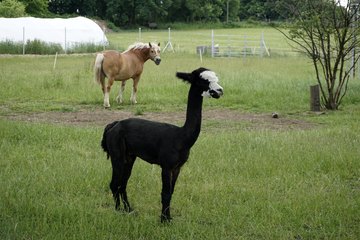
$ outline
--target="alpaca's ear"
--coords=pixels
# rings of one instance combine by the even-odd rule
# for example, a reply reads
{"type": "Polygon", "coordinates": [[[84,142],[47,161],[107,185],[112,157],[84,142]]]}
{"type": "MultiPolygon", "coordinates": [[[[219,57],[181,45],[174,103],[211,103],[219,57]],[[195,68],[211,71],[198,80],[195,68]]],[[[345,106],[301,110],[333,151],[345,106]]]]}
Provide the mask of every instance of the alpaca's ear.
{"type": "Polygon", "coordinates": [[[190,82],[191,82],[192,78],[192,74],[190,73],[177,72],[176,75],[177,77],[185,81],[190,82]]]}

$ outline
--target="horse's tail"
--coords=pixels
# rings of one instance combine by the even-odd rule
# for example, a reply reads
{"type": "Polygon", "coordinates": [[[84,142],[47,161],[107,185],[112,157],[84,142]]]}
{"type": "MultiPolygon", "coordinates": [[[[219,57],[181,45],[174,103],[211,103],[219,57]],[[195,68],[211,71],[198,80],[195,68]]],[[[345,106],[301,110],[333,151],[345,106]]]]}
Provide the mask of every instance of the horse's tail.
{"type": "Polygon", "coordinates": [[[104,152],[106,152],[108,160],[109,158],[109,151],[108,146],[106,142],[106,136],[109,130],[113,128],[119,121],[114,121],[116,122],[113,122],[107,125],[106,126],[104,130],[103,136],[101,142],[101,147],[103,148],[104,152]]]}
{"type": "Polygon", "coordinates": [[[100,76],[103,74],[102,65],[104,58],[104,54],[102,53],[98,53],[95,60],[94,67],[94,80],[99,84],[101,84],[103,80],[105,79],[100,76]]]}

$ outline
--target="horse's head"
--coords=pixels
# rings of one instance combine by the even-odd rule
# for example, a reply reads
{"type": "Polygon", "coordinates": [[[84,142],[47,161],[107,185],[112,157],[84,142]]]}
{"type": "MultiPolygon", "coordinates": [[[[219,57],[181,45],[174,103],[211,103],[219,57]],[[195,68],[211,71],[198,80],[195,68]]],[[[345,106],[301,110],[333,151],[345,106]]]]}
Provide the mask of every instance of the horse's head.
{"type": "Polygon", "coordinates": [[[160,53],[161,51],[160,47],[160,43],[159,42],[156,46],[156,44],[151,44],[149,41],[150,52],[149,50],[150,59],[155,62],[156,65],[159,65],[161,61],[160,53]]]}

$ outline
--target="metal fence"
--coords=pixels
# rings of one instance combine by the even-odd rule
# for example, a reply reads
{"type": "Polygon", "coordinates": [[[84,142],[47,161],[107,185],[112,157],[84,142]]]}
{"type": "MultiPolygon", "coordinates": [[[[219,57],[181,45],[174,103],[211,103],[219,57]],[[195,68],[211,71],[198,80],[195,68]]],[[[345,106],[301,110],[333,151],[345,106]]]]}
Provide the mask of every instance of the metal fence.
{"type": "Polygon", "coordinates": [[[273,36],[260,31],[256,33],[245,33],[239,34],[231,30],[213,30],[175,31],[169,28],[165,31],[155,30],[157,31],[145,30],[139,28],[138,31],[128,32],[122,36],[122,33],[115,33],[116,38],[111,37],[112,34],[108,35],[113,48],[123,49],[136,41],[150,41],[161,42],[162,46],[163,52],[180,52],[207,55],[213,57],[247,57],[251,56],[266,57],[274,55],[292,55],[299,54],[286,44],[286,42],[283,37],[279,34],[273,36]]]}

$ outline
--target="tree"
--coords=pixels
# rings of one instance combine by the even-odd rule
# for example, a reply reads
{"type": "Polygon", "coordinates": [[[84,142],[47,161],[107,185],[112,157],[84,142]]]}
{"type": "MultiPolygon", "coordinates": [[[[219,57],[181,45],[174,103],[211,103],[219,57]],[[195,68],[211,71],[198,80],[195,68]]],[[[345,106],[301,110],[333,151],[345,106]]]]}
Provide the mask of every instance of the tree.
{"type": "Polygon", "coordinates": [[[170,21],[174,22],[177,21],[184,22],[188,22],[190,19],[190,10],[186,7],[185,3],[187,2],[184,0],[172,0],[172,4],[168,9],[168,15],[167,20],[170,21]]]}
{"type": "Polygon", "coordinates": [[[312,61],[315,70],[317,81],[320,87],[322,103],[325,108],[331,110],[337,110],[341,104],[343,98],[346,94],[349,80],[351,73],[359,59],[360,55],[354,51],[360,44],[360,38],[358,38],[359,28],[357,21],[358,6],[352,6],[349,2],[345,7],[341,7],[338,0],[305,0],[301,1],[293,0],[288,0],[282,2],[282,7],[285,7],[293,16],[292,23],[286,26],[285,30],[277,29],[296,46],[298,50],[306,54],[312,61]]]}
{"type": "MultiPolygon", "coordinates": [[[[93,16],[97,15],[103,17],[104,15],[103,11],[103,7],[107,5],[106,4],[105,1],[95,0],[51,0],[49,3],[49,11],[58,14],[78,14],[84,16],[93,16]],[[96,8],[99,7],[99,10],[96,8]]],[[[45,1],[43,0],[36,0],[39,1],[45,1]]],[[[28,1],[30,0],[25,0],[28,1]]]]}
{"type": "Polygon", "coordinates": [[[224,2],[222,9],[223,11],[223,15],[222,17],[223,21],[226,21],[228,16],[228,20],[231,21],[236,21],[238,20],[238,16],[240,5],[240,0],[226,0],[222,1],[224,2]]]}
{"type": "Polygon", "coordinates": [[[0,17],[12,18],[25,16],[25,6],[23,3],[19,2],[16,0],[5,0],[1,2],[0,3],[0,17]]]}
{"type": "Polygon", "coordinates": [[[106,4],[106,18],[114,23],[115,25],[119,26],[134,25],[135,23],[136,8],[135,1],[137,0],[125,0],[121,1],[115,0],[108,0],[106,4]]]}
{"type": "Polygon", "coordinates": [[[47,15],[48,13],[48,5],[49,1],[47,0],[20,0],[25,6],[25,10],[29,15],[34,16],[42,17],[47,15]]]}
{"type": "Polygon", "coordinates": [[[222,16],[224,3],[220,0],[188,0],[185,2],[185,6],[189,9],[190,15],[190,20],[193,21],[211,21],[218,20],[221,15],[222,16]]]}
{"type": "Polygon", "coordinates": [[[172,0],[145,0],[147,1],[143,1],[143,3],[138,5],[136,9],[137,9],[137,16],[136,21],[141,24],[146,24],[150,22],[165,21],[168,14],[168,9],[171,5],[172,4],[172,0]]]}

